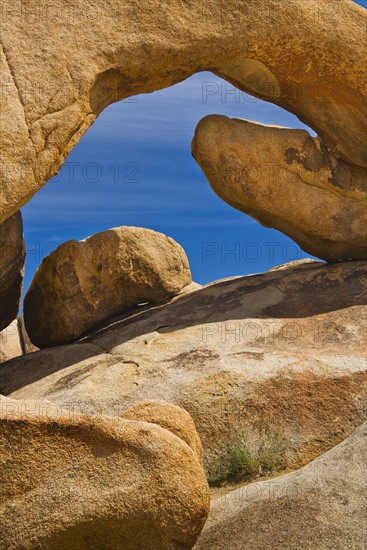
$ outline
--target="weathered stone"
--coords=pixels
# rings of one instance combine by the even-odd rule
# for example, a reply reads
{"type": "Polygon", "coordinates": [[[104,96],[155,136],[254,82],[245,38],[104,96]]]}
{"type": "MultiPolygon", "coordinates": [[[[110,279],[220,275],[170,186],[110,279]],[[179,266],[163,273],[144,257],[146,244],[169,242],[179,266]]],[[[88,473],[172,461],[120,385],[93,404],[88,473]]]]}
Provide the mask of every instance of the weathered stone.
{"type": "Polygon", "coordinates": [[[25,255],[25,245],[23,235],[23,227],[21,215],[19,211],[10,218],[0,225],[0,332],[4,329],[16,318],[19,308],[23,282],[24,265],[25,255]]]}
{"type": "Polygon", "coordinates": [[[186,411],[181,408],[163,401],[156,400],[141,403],[123,413],[121,417],[127,419],[132,419],[155,423],[175,434],[188,444],[196,453],[200,460],[202,460],[202,447],[201,442],[196,430],[195,425],[191,417],[186,411]]]}
{"type": "Polygon", "coordinates": [[[77,415],[71,409],[63,410],[47,402],[16,401],[0,397],[0,454],[1,458],[0,479],[0,535],[2,546],[8,550],[32,550],[36,548],[72,550],[87,549],[161,550],[192,549],[209,513],[209,491],[199,457],[194,449],[172,432],[152,423],[133,419],[129,420],[77,415]]]}
{"type": "Polygon", "coordinates": [[[367,224],[366,169],[351,165],[339,158],[318,138],[313,138],[305,131],[263,125],[238,119],[230,119],[224,116],[211,115],[202,120],[197,127],[193,144],[193,155],[203,170],[214,191],[226,202],[235,208],[252,216],[264,225],[274,228],[286,234],[298,243],[306,252],[329,261],[353,259],[367,259],[367,224]]]}
{"type": "Polygon", "coordinates": [[[325,550],[363,550],[367,537],[366,510],[365,501],[367,446],[367,423],[359,428],[345,441],[298,471],[268,481],[247,485],[229,493],[220,495],[212,501],[210,516],[202,534],[194,548],[200,550],[308,550],[312,549],[325,550]]]}
{"type": "Polygon", "coordinates": [[[109,323],[74,345],[45,350],[4,363],[0,369],[0,393],[19,399],[47,399],[60,405],[72,404],[77,411],[121,415],[125,409],[149,399],[159,399],[181,406],[192,415],[203,445],[205,458],[232,441],[237,431],[257,438],[267,429],[284,431],[286,446],[286,466],[293,468],[303,465],[348,437],[366,418],[365,318],[366,266],[365,262],[347,262],[330,265],[316,262],[293,266],[281,270],[214,283],[192,293],[175,298],[172,302],[128,315],[109,323]]]}
{"type": "Polygon", "coordinates": [[[17,318],[13,322],[0,333],[0,363],[21,356],[23,353],[21,338],[17,318]]]}
{"type": "Polygon", "coordinates": [[[174,240],[160,233],[145,229],[133,227],[120,227],[98,233],[82,241],[69,241],[63,244],[43,260],[24,299],[24,318],[26,330],[33,344],[41,348],[62,344],[76,340],[88,330],[95,327],[107,319],[130,310],[140,304],[161,302],[179,293],[183,288],[191,283],[191,273],[185,252],[174,240]]]}
{"type": "Polygon", "coordinates": [[[245,91],[285,108],[313,128],[337,157],[359,166],[366,166],[365,53],[364,47],[366,11],[349,0],[334,2],[327,0],[291,0],[284,2],[277,0],[219,0],[204,4],[195,0],[177,0],[130,3],[95,1],[88,6],[81,0],[64,0],[62,10],[56,2],[31,2],[14,4],[14,0],[2,0],[2,13],[0,67],[2,96],[1,107],[1,144],[0,221],[4,220],[20,208],[58,171],[66,157],[98,115],[108,104],[135,94],[151,92],[174,84],[199,71],[210,70],[245,91]]]}

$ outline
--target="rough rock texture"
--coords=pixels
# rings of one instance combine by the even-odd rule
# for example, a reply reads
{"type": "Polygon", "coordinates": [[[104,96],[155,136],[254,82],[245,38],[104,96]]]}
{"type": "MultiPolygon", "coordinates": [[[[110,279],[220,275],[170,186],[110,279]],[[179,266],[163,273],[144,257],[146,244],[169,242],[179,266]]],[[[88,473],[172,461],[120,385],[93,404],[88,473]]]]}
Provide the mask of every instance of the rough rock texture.
{"type": "Polygon", "coordinates": [[[0,393],[19,399],[47,399],[58,404],[72,406],[79,411],[119,415],[126,409],[148,399],[161,399],[185,408],[192,416],[203,444],[204,454],[231,440],[236,430],[260,434],[266,427],[284,429],[287,443],[287,464],[291,467],[303,465],[343,440],[366,419],[365,317],[366,289],[366,262],[348,262],[331,265],[315,262],[257,275],[216,282],[190,294],[175,298],[173,302],[140,311],[109,324],[74,345],[45,350],[4,363],[0,369],[0,393]]]}
{"type": "Polygon", "coordinates": [[[202,445],[194,423],[191,417],[186,411],[179,407],[162,401],[156,400],[141,403],[123,413],[121,417],[127,419],[132,419],[155,423],[175,434],[188,444],[196,453],[201,462],[202,459],[202,445]]]}
{"type": "Polygon", "coordinates": [[[366,462],[367,458],[367,423],[359,428],[345,441],[300,470],[268,481],[248,485],[215,499],[212,503],[210,516],[202,535],[195,546],[195,550],[331,550],[364,550],[366,546],[367,532],[366,496],[365,491],[367,476],[366,462]]]}
{"type": "Polygon", "coordinates": [[[19,211],[5,222],[0,225],[0,332],[4,329],[17,317],[22,289],[25,254],[25,245],[23,237],[23,227],[21,214],[19,211]]]}
{"type": "Polygon", "coordinates": [[[160,233],[146,229],[131,227],[120,227],[98,233],[82,241],[69,241],[63,244],[43,260],[24,299],[24,316],[25,326],[32,343],[40,348],[62,344],[74,341],[87,331],[109,318],[125,312],[140,304],[161,302],[175,295],[192,282],[190,269],[185,252],[174,240],[160,233]]]}
{"type": "Polygon", "coordinates": [[[0,536],[2,547],[10,550],[42,548],[49,550],[109,549],[140,550],[175,550],[192,548],[205,522],[209,509],[209,491],[198,455],[187,443],[171,432],[155,424],[142,421],[78,416],[69,409],[64,411],[47,402],[15,401],[0,397],[0,462],[0,536]]]}
{"type": "Polygon", "coordinates": [[[18,320],[16,319],[6,328],[0,333],[0,363],[1,363],[22,355],[23,353],[21,338],[19,330],[18,320]]]}
{"type": "Polygon", "coordinates": [[[367,222],[366,169],[351,165],[335,155],[318,137],[312,138],[307,131],[262,125],[238,119],[230,119],[224,116],[212,115],[202,120],[197,127],[192,147],[194,156],[206,175],[214,191],[225,201],[235,208],[252,216],[264,225],[274,228],[286,234],[298,243],[308,253],[329,261],[345,259],[367,259],[367,222]]]}
{"type": "Polygon", "coordinates": [[[265,0],[220,0],[204,3],[193,0],[156,0],[138,3],[96,0],[87,4],[81,0],[64,0],[62,11],[56,2],[41,3],[34,1],[14,4],[14,0],[2,0],[0,67],[2,96],[1,109],[1,142],[0,221],[4,220],[26,203],[48,179],[58,171],[66,157],[98,115],[108,104],[135,94],[150,92],[176,83],[199,71],[209,70],[255,96],[272,102],[295,114],[318,133],[327,146],[348,163],[367,167],[365,142],[366,125],[365,35],[366,11],[349,0],[334,2],[327,0],[265,0]]]}

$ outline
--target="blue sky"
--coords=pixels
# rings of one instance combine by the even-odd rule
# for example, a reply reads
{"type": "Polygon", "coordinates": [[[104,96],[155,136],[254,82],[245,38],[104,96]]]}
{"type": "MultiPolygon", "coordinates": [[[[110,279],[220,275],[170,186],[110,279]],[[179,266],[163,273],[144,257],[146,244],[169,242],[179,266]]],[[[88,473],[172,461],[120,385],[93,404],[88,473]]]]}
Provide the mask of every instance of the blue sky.
{"type": "Polygon", "coordinates": [[[63,242],[70,239],[82,239],[99,231],[122,225],[132,225],[150,228],[171,236],[183,246],[188,256],[194,280],[200,283],[207,283],[223,277],[260,272],[282,263],[307,256],[289,238],[274,230],[264,228],[251,218],[233,209],[218,198],[214,193],[191,155],[191,143],[196,125],[203,116],[214,113],[296,128],[307,128],[295,116],[273,105],[248,96],[207,72],[198,74],[175,86],[152,94],[146,94],[111,105],[105,110],[70,154],[58,176],[49,181],[37,195],[22,209],[27,252],[25,276],[26,291],[42,258],[63,242]]]}

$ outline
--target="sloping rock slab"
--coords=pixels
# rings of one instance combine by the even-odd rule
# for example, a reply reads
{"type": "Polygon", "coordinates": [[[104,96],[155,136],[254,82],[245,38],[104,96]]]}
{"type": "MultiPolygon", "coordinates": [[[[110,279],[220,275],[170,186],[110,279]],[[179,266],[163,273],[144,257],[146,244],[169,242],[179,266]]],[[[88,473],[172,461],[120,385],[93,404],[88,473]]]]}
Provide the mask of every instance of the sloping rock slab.
{"type": "Polygon", "coordinates": [[[367,481],[367,423],[365,423],[345,441],[298,471],[264,482],[250,484],[215,499],[212,503],[210,515],[204,531],[195,546],[195,550],[329,550],[365,550],[367,537],[367,523],[365,486],[367,481]]]}
{"type": "Polygon", "coordinates": [[[204,457],[233,441],[234,434],[240,432],[251,438],[260,437],[264,430],[283,431],[286,439],[286,467],[300,467],[348,437],[366,418],[365,304],[366,298],[366,262],[349,262],[330,265],[315,262],[251,276],[219,281],[194,292],[177,298],[171,303],[141,311],[96,330],[87,338],[77,344],[40,351],[5,363],[0,367],[0,393],[19,399],[47,399],[71,410],[119,416],[130,407],[148,399],[161,399],[185,408],[193,418],[204,447],[204,457]]]}

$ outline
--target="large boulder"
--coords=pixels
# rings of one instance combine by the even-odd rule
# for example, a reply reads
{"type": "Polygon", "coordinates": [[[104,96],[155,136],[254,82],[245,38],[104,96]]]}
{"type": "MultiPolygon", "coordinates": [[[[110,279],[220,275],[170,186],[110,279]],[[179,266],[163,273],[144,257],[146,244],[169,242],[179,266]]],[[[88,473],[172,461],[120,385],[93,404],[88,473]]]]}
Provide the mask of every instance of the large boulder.
{"type": "Polygon", "coordinates": [[[211,471],[216,458],[238,439],[259,447],[265,436],[267,447],[275,445],[275,466],[296,468],[303,465],[343,440],[366,419],[365,317],[366,267],[365,262],[347,262],[330,265],[317,262],[308,262],[261,274],[216,282],[193,292],[176,298],[171,302],[116,319],[73,345],[43,350],[3,364],[0,369],[0,393],[19,399],[47,399],[61,406],[71,406],[77,411],[120,416],[125,410],[148,399],[163,400],[185,408],[192,416],[203,444],[205,463],[211,471]]]}
{"type": "MultiPolygon", "coordinates": [[[[3,548],[10,550],[42,548],[49,550],[77,550],[81,548],[114,550],[162,550],[191,549],[203,527],[209,511],[209,490],[197,451],[174,433],[148,421],[137,420],[130,413],[130,420],[76,415],[69,409],[63,410],[47,402],[16,401],[0,397],[0,454],[1,458],[0,479],[0,536],[3,548]]],[[[184,412],[181,421],[186,423],[186,416],[184,412]]]]}
{"type": "Polygon", "coordinates": [[[19,324],[16,318],[9,326],[0,333],[0,363],[1,363],[22,355],[23,353],[23,349],[20,331],[19,324]]]}
{"type": "Polygon", "coordinates": [[[313,139],[307,131],[263,125],[238,119],[230,119],[224,116],[211,115],[202,120],[197,127],[192,146],[194,156],[204,172],[214,191],[225,201],[235,208],[252,216],[264,225],[272,227],[290,236],[308,253],[329,261],[356,259],[367,259],[367,230],[366,169],[349,164],[340,158],[317,137],[313,139]]]}
{"type": "Polygon", "coordinates": [[[133,95],[150,92],[172,85],[199,71],[210,70],[250,94],[282,106],[313,128],[336,157],[359,166],[367,166],[365,142],[366,131],[365,40],[366,11],[351,1],[305,0],[217,0],[207,3],[194,0],[160,0],[129,2],[97,0],[87,5],[83,0],[64,0],[60,11],[58,3],[30,1],[14,5],[14,0],[2,0],[0,67],[2,96],[1,109],[1,142],[0,221],[4,221],[24,204],[59,170],[68,154],[107,105],[133,95]]]}
{"type": "Polygon", "coordinates": [[[17,212],[3,223],[0,226],[0,331],[6,328],[16,317],[18,313],[22,289],[23,281],[25,254],[25,244],[23,236],[23,226],[21,213],[17,212]]]}
{"type": "Polygon", "coordinates": [[[222,493],[213,500],[209,519],[201,536],[195,546],[195,550],[307,550],[313,549],[324,550],[363,550],[366,546],[367,535],[365,490],[367,479],[367,424],[363,423],[348,439],[300,470],[268,481],[247,485],[226,494],[222,493]]]}
{"type": "Polygon", "coordinates": [[[132,227],[120,227],[98,233],[82,241],[68,241],[60,246],[43,260],[24,299],[24,316],[25,328],[33,344],[40,348],[62,344],[74,341],[87,331],[109,318],[127,311],[140,304],[161,302],[175,295],[192,282],[187,256],[181,246],[172,239],[160,233],[147,229],[132,227]]]}

